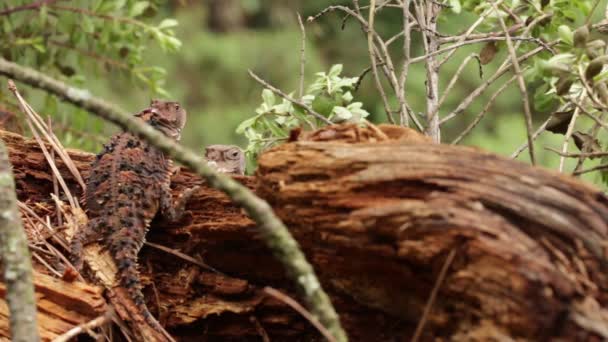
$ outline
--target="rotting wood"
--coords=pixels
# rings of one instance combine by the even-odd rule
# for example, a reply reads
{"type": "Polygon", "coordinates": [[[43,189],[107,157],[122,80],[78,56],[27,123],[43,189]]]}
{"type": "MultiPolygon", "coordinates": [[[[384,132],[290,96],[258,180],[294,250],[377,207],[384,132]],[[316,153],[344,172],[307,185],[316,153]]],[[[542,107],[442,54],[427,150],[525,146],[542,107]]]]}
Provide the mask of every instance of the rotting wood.
{"type": "MultiPolygon", "coordinates": [[[[76,325],[86,322],[102,314],[108,309],[100,287],[90,285],[80,282],[67,282],[39,272],[34,272],[34,279],[35,293],[37,304],[37,318],[41,340],[49,341],[71,329],[76,325]]],[[[0,338],[6,339],[10,338],[8,322],[8,306],[3,298],[0,302],[0,338]]],[[[6,294],[6,288],[4,284],[0,284],[0,297],[4,298],[6,294]]]]}
{"type": "Polygon", "coordinates": [[[597,257],[585,248],[582,239],[589,238],[602,247],[608,235],[608,198],[600,191],[569,176],[506,159],[474,148],[429,144],[417,139],[408,139],[409,130],[405,129],[402,140],[393,126],[379,126],[383,130],[391,131],[392,139],[387,140],[367,129],[354,126],[327,127],[292,143],[280,146],[262,155],[259,161],[257,193],[268,201],[286,223],[313,263],[326,288],[336,290],[366,306],[403,317],[409,324],[419,321],[429,293],[449,252],[456,248],[457,254],[441,287],[421,340],[473,335],[491,326],[495,336],[503,335],[535,341],[558,337],[567,340],[585,340],[603,335],[597,327],[608,324],[606,305],[606,276],[597,257]],[[583,325],[577,318],[584,302],[595,302],[594,324],[583,325]],[[333,141],[324,141],[323,136],[334,136],[333,141]]]}
{"type": "MultiPolygon", "coordinates": [[[[605,240],[608,230],[608,201],[599,191],[572,178],[502,158],[476,149],[427,144],[427,139],[393,126],[380,126],[381,132],[345,126],[302,135],[299,141],[280,146],[262,155],[257,178],[235,177],[268,200],[302,245],[332,298],[351,341],[373,341],[406,340],[411,337],[447,254],[456,247],[457,253],[443,281],[420,340],[425,342],[435,337],[460,340],[510,336],[532,341],[560,337],[571,341],[607,337],[606,280],[595,258],[573,236],[588,234],[605,240]]],[[[253,223],[221,193],[209,188],[185,169],[174,180],[176,193],[195,184],[204,185],[188,207],[192,215],[176,226],[154,223],[147,239],[199,259],[223,273],[213,273],[171,254],[146,246],[139,258],[149,307],[178,340],[194,340],[203,334],[213,340],[260,340],[260,327],[272,341],[320,340],[318,333],[305,320],[282,303],[263,294],[263,286],[270,285],[297,298],[279,263],[274,259],[257,236],[253,223]]],[[[52,178],[37,145],[17,135],[1,132],[0,136],[8,143],[20,199],[42,214],[52,216],[52,178]]],[[[69,150],[73,160],[86,178],[92,154],[69,150]]],[[[76,195],[79,189],[59,159],[56,163],[76,195]]]]}

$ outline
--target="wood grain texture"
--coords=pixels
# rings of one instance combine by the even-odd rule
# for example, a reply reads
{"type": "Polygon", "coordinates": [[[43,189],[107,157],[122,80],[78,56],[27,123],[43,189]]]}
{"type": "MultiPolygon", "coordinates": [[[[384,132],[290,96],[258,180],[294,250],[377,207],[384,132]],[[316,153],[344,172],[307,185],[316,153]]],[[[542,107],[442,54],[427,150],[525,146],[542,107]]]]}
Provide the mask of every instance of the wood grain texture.
{"type": "Polygon", "coordinates": [[[607,198],[602,192],[571,177],[510,160],[473,148],[429,144],[405,129],[401,135],[395,126],[379,126],[389,139],[372,130],[343,126],[323,129],[298,141],[278,147],[261,156],[258,173],[258,194],[267,199],[286,223],[312,260],[325,285],[354,299],[361,304],[402,318],[414,324],[418,321],[445,259],[451,250],[456,250],[456,257],[441,288],[430,316],[424,340],[436,337],[472,336],[490,326],[498,334],[534,340],[561,337],[584,340],[595,335],[572,322],[583,301],[595,302],[599,308],[606,305],[606,276],[600,267],[598,258],[583,246],[582,240],[587,239],[601,245],[606,241],[608,225],[607,198]]]}
{"type": "MultiPolygon", "coordinates": [[[[606,278],[596,255],[587,249],[581,239],[589,238],[599,243],[605,241],[608,228],[608,200],[599,190],[570,177],[502,158],[477,149],[430,144],[426,138],[390,125],[368,130],[345,125],[294,136],[294,141],[270,150],[260,157],[260,167],[255,177],[234,176],[269,201],[302,246],[332,298],[352,341],[393,341],[411,338],[447,255],[454,249],[457,255],[441,285],[421,339],[481,341],[509,337],[531,342],[559,338],[576,341],[600,340],[607,337],[606,278]]],[[[312,327],[294,311],[262,291],[263,286],[273,286],[297,298],[282,269],[261,242],[251,221],[223,195],[184,169],[173,179],[174,195],[193,185],[202,185],[187,207],[191,214],[178,224],[169,225],[154,221],[147,239],[199,259],[223,273],[218,274],[146,245],[140,254],[141,276],[148,307],[179,341],[195,341],[205,336],[213,340],[260,341],[260,325],[273,341],[322,340],[312,327]]],[[[18,197],[42,214],[53,216],[51,172],[35,143],[2,131],[0,137],[7,142],[14,167],[18,197]]],[[[85,178],[93,155],[75,150],[69,152],[85,178]]],[[[59,159],[57,165],[76,195],[82,193],[59,159]]]]}

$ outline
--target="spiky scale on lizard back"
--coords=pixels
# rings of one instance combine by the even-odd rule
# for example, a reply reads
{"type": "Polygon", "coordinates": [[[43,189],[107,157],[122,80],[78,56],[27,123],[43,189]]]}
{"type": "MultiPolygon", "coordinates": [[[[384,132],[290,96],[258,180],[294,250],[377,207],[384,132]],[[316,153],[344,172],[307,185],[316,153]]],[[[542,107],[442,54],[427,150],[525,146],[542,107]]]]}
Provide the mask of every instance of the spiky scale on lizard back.
{"type": "MultiPolygon", "coordinates": [[[[89,220],[88,226],[76,234],[72,241],[71,249],[74,266],[79,270],[83,267],[81,254],[83,245],[98,240],[103,240],[114,258],[118,269],[119,284],[127,289],[133,300],[150,325],[159,330],[163,329],[149,313],[142,294],[137,264],[137,255],[145,240],[145,236],[150,222],[159,211],[171,220],[178,219],[187,200],[195,189],[187,189],[174,207],[170,190],[170,178],[172,170],[172,162],[159,150],[128,132],[124,132],[113,136],[102,152],[96,158],[87,181],[85,199],[89,220]]],[[[186,111],[176,102],[152,100],[150,107],[135,115],[173,139],[178,140],[186,119],[186,111]]]]}

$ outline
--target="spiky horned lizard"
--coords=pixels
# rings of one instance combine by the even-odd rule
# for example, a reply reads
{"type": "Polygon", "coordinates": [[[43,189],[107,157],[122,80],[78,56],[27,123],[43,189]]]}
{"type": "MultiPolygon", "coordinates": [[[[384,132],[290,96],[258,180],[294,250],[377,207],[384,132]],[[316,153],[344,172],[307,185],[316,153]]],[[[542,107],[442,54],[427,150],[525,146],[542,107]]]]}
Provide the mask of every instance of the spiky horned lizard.
{"type": "MultiPolygon", "coordinates": [[[[164,331],[159,323],[152,317],[145,303],[137,267],[137,255],[143,244],[150,223],[158,212],[168,221],[176,221],[182,216],[186,202],[198,187],[184,191],[178,200],[173,202],[170,189],[171,175],[173,168],[172,161],[159,150],[130,133],[124,132],[113,136],[93,163],[84,197],[89,219],[88,225],[74,236],[71,243],[71,254],[74,267],[79,271],[83,267],[82,250],[85,244],[102,240],[114,259],[118,269],[118,285],[125,288],[147,323],[158,331],[164,331]]],[[[135,115],[172,139],[179,140],[181,131],[186,121],[186,111],[176,102],[153,100],[148,108],[135,115]]]]}

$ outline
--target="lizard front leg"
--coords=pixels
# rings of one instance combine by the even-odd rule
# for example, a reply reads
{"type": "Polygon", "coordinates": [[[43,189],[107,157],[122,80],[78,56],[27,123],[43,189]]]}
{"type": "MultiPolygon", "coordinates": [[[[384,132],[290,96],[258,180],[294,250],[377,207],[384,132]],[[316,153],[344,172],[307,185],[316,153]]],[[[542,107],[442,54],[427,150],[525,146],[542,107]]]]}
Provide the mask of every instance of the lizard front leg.
{"type": "Polygon", "coordinates": [[[175,201],[173,201],[170,187],[166,185],[161,188],[160,208],[161,214],[167,221],[171,222],[175,222],[179,220],[183,216],[186,203],[187,203],[190,198],[200,187],[196,186],[185,190],[181,193],[175,201]]]}
{"type": "Polygon", "coordinates": [[[101,230],[106,226],[107,222],[105,222],[104,218],[93,218],[81,230],[77,231],[70,242],[70,261],[76,270],[81,271],[83,264],[82,254],[83,246],[102,239],[103,235],[101,230]]]}

